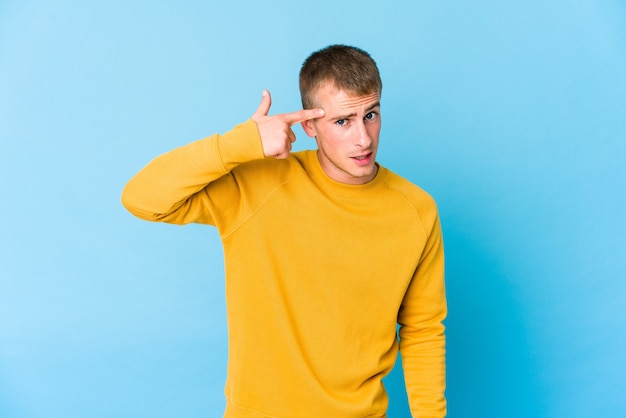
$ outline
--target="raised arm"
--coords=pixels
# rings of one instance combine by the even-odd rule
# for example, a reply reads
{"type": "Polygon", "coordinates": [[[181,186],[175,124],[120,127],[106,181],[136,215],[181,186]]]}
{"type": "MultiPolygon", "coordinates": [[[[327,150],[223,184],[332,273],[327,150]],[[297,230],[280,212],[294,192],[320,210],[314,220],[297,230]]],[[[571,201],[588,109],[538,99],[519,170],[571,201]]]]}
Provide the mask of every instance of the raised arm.
{"type": "Polygon", "coordinates": [[[290,127],[303,120],[322,116],[324,112],[320,109],[302,110],[291,113],[268,116],[271,103],[271,97],[268,91],[264,91],[262,102],[249,121],[237,126],[228,133],[221,135],[216,134],[175,149],[156,158],[149,163],[128,182],[122,194],[122,202],[131,213],[145,220],[167,222],[181,224],[194,222],[214,224],[209,208],[211,198],[204,190],[209,184],[230,173],[233,169],[241,164],[271,156],[279,158],[286,158],[296,137],[290,127]]]}

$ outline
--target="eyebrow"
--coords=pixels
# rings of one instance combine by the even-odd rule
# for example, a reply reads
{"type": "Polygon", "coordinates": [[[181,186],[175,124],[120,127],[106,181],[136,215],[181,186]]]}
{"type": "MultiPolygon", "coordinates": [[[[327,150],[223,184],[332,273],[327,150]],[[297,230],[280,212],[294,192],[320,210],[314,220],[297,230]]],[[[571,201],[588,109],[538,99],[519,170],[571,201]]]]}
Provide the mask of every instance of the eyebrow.
{"type": "MultiPolygon", "coordinates": [[[[356,112],[353,112],[349,114],[336,116],[331,118],[331,120],[337,120],[348,119],[348,118],[356,116],[356,112]]],[[[377,102],[373,104],[365,110],[366,114],[370,112],[377,107],[380,107],[380,103],[378,100],[377,102]]]]}

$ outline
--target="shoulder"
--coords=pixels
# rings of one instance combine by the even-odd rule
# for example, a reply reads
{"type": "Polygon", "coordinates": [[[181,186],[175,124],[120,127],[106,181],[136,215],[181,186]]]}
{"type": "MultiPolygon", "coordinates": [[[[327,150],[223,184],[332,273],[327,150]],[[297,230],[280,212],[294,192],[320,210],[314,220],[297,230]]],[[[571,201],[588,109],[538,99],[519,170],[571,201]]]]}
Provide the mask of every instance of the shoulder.
{"type": "Polygon", "coordinates": [[[423,223],[431,225],[437,221],[438,217],[438,211],[436,202],[432,196],[419,186],[405,178],[381,166],[382,173],[385,177],[384,187],[402,199],[411,207],[416,211],[423,223]]]}
{"type": "Polygon", "coordinates": [[[297,153],[293,153],[284,159],[279,159],[272,157],[268,157],[247,162],[239,165],[232,170],[231,175],[239,181],[247,183],[262,184],[278,184],[294,180],[301,176],[308,176],[307,172],[306,161],[297,153]]]}
{"type": "Polygon", "coordinates": [[[403,177],[384,167],[381,168],[385,176],[385,186],[390,189],[400,194],[413,204],[420,206],[436,206],[434,198],[427,192],[418,185],[403,177]]]}

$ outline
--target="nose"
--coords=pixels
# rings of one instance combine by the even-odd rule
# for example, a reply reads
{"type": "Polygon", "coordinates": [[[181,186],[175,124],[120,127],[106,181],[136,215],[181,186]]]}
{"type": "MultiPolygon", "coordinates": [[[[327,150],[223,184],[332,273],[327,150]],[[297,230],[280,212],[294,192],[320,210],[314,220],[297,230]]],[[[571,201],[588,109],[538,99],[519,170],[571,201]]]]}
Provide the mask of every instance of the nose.
{"type": "Polygon", "coordinates": [[[363,149],[367,149],[371,146],[372,140],[367,129],[363,121],[360,121],[356,130],[355,129],[355,134],[353,144],[358,147],[363,149]]]}

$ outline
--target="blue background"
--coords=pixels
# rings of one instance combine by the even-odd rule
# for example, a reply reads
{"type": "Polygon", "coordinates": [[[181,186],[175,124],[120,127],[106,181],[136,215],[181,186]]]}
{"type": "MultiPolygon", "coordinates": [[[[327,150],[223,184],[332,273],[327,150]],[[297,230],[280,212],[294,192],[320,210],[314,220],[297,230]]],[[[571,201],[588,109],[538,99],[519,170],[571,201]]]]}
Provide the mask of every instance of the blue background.
{"type": "MultiPolygon", "coordinates": [[[[616,0],[559,1],[320,1],[312,2],[9,1],[1,0],[0,13],[0,417],[219,417],[222,409],[227,345],[221,244],[215,230],[206,227],[158,225],[137,220],[123,209],[118,198],[126,181],[151,158],[167,150],[215,132],[223,132],[252,115],[265,87],[273,93],[272,114],[299,109],[297,75],[301,62],[312,51],[331,43],[350,43],[368,50],[378,62],[384,81],[380,162],[425,188],[438,200],[446,239],[448,303],[448,396],[450,417],[626,417],[626,275],[625,271],[626,199],[626,3],[616,0]]],[[[385,380],[391,395],[390,417],[409,417],[400,369],[385,380]]],[[[298,150],[315,144],[296,127],[298,150]]]]}

